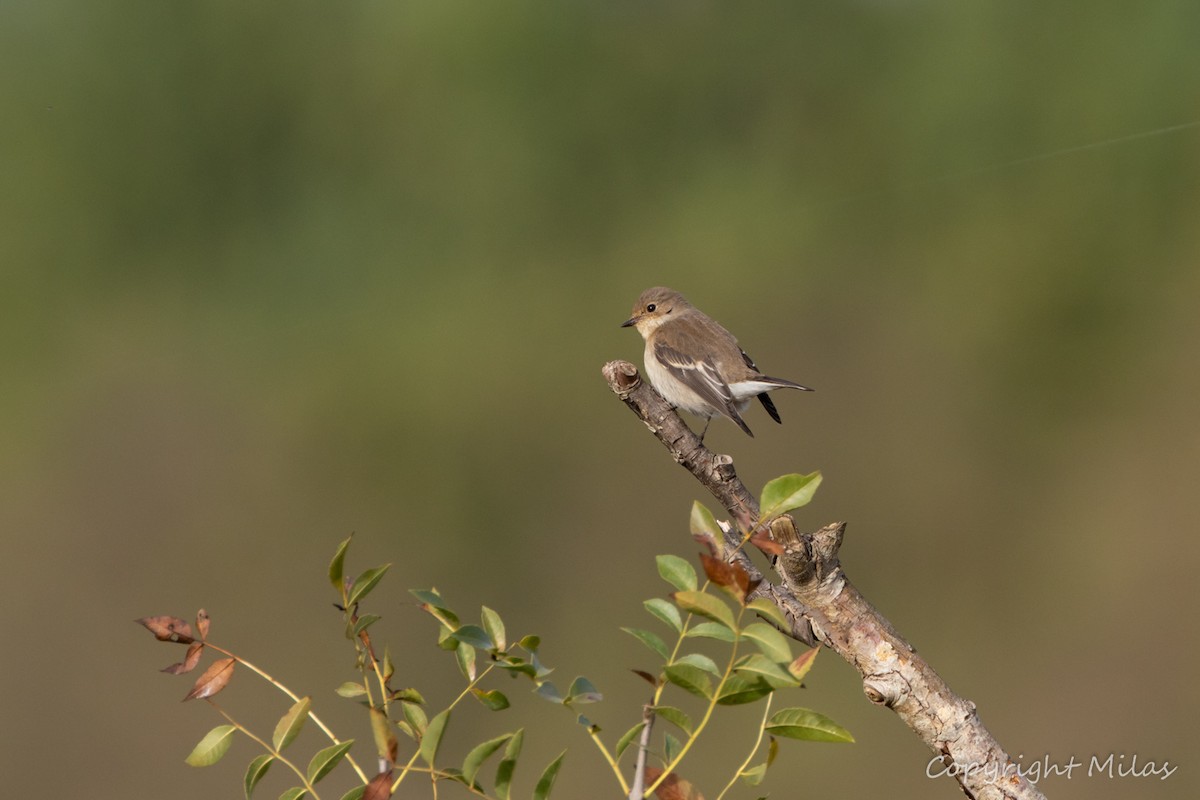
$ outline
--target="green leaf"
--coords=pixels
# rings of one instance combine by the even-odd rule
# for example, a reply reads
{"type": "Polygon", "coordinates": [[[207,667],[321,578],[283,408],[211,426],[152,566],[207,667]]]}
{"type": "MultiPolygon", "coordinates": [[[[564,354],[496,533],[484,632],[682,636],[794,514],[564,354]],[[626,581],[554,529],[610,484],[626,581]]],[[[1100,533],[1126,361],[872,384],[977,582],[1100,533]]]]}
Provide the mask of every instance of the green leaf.
{"type": "Polygon", "coordinates": [[[275,758],[272,754],[264,754],[258,756],[251,761],[247,769],[244,779],[244,786],[246,799],[250,800],[254,789],[260,780],[264,777],[275,758]]]}
{"type": "Polygon", "coordinates": [[[343,572],[345,556],[352,539],[353,533],[343,541],[342,541],[338,547],[330,563],[328,571],[328,575],[330,582],[335,590],[341,593],[344,587],[344,576],[343,572]]]}
{"type": "Polygon", "coordinates": [[[670,706],[657,706],[654,710],[659,717],[671,723],[690,736],[693,731],[692,721],[689,715],[677,708],[670,706]]]}
{"type": "Polygon", "coordinates": [[[363,614],[357,618],[351,631],[351,638],[356,638],[371,625],[380,620],[381,616],[373,614],[363,614]]]}
{"type": "Polygon", "coordinates": [[[347,604],[351,606],[363,599],[379,582],[390,567],[391,563],[367,570],[356,578],[348,595],[347,604]]]}
{"type": "Polygon", "coordinates": [[[697,575],[694,568],[683,558],[673,555],[658,555],[656,559],[658,571],[661,577],[677,589],[684,591],[693,591],[697,589],[697,575]]]}
{"type": "Polygon", "coordinates": [[[485,761],[514,736],[510,733],[484,742],[473,748],[464,759],[462,770],[464,778],[468,785],[474,785],[476,776],[485,761]]]}
{"type": "Polygon", "coordinates": [[[513,734],[505,749],[504,757],[497,768],[494,791],[497,800],[509,800],[513,775],[523,743],[523,728],[513,734]]]}
{"type": "Polygon", "coordinates": [[[390,760],[394,759],[397,747],[397,742],[388,717],[382,709],[371,707],[369,713],[374,743],[380,759],[390,760]]]}
{"type": "Polygon", "coordinates": [[[754,622],[744,628],[742,632],[742,636],[752,641],[765,656],[776,662],[787,663],[792,660],[791,649],[787,638],[771,625],[763,622],[754,622]]]}
{"type": "Polygon", "coordinates": [[[730,706],[754,702],[772,693],[774,688],[770,683],[758,676],[753,676],[751,680],[736,674],[729,677],[725,682],[717,701],[721,705],[730,706]]]}
{"type": "Polygon", "coordinates": [[[668,659],[670,652],[663,640],[654,633],[640,629],[625,627],[620,629],[635,637],[664,660],[668,659]]]}
{"type": "Polygon", "coordinates": [[[494,646],[492,640],[484,629],[475,625],[464,625],[453,631],[451,635],[456,641],[485,650],[491,650],[494,646]]]}
{"type": "Polygon", "coordinates": [[[540,646],[540,637],[535,635],[527,635],[518,641],[517,646],[531,653],[535,653],[540,646]]]}
{"type": "Polygon", "coordinates": [[[493,610],[483,605],[481,616],[483,627],[496,650],[504,652],[507,648],[507,643],[505,629],[503,622],[499,615],[493,610]]]}
{"type": "Polygon", "coordinates": [[[733,614],[728,605],[716,597],[703,592],[695,591],[681,591],[673,594],[672,598],[677,606],[683,610],[702,616],[725,625],[731,629],[736,629],[736,624],[733,614]]]}
{"type": "Polygon", "coordinates": [[[814,472],[807,475],[795,474],[784,475],[770,481],[764,486],[760,501],[760,518],[766,520],[800,507],[809,503],[821,481],[822,477],[820,472],[814,472]]]}
{"type": "Polygon", "coordinates": [[[394,674],[394,665],[390,657],[390,651],[389,647],[385,646],[385,653],[381,667],[382,679],[385,684],[389,682],[394,674]]]}
{"type": "Polygon", "coordinates": [[[566,751],[564,751],[546,767],[536,784],[533,796],[533,800],[546,800],[549,796],[564,758],[566,751]]]}
{"type": "Polygon", "coordinates": [[[405,688],[394,693],[393,699],[409,703],[424,704],[425,700],[419,691],[414,688],[405,688]]]}
{"type": "Polygon", "coordinates": [[[771,735],[802,740],[832,742],[855,742],[853,735],[820,713],[804,708],[787,708],[776,712],[764,726],[764,730],[771,735]]]}
{"type": "Polygon", "coordinates": [[[311,697],[303,697],[294,704],[279,721],[275,728],[272,741],[274,749],[278,752],[283,750],[296,738],[306,721],[311,705],[311,697]]]}
{"type": "Polygon", "coordinates": [[[456,659],[461,672],[470,681],[474,681],[476,677],[476,653],[475,648],[463,642],[459,642],[456,652],[456,659]]]}
{"type": "Polygon", "coordinates": [[[578,676],[573,682],[568,691],[567,702],[584,703],[598,702],[603,699],[602,695],[590,680],[582,676],[578,676]]]}
{"type": "Polygon", "coordinates": [[[360,800],[365,792],[366,787],[364,784],[351,789],[342,796],[339,800],[360,800]]]}
{"type": "Polygon", "coordinates": [[[419,738],[424,736],[428,726],[428,719],[424,710],[418,704],[409,702],[402,702],[402,712],[406,720],[412,728],[419,738]]]}
{"type": "Polygon", "coordinates": [[[750,602],[747,607],[785,630],[790,630],[791,626],[786,619],[776,604],[764,597],[759,597],[750,602]]]}
{"type": "Polygon", "coordinates": [[[443,624],[438,633],[438,639],[437,643],[439,648],[448,651],[453,651],[457,649],[461,643],[452,636],[455,627],[448,627],[443,624]]]}
{"type": "Polygon", "coordinates": [[[366,690],[362,684],[351,682],[345,682],[336,689],[336,693],[340,696],[346,698],[354,698],[366,694],[366,690]]]}
{"type": "Polygon", "coordinates": [[[723,672],[711,658],[702,654],[693,653],[687,654],[677,659],[676,664],[685,664],[699,668],[718,678],[722,677],[723,672]]]}
{"type": "Polygon", "coordinates": [[[800,685],[799,683],[785,667],[759,653],[754,653],[740,660],[735,669],[738,674],[750,676],[759,675],[777,688],[800,685]]]}
{"type": "Polygon", "coordinates": [[[331,772],[343,759],[353,744],[355,740],[348,740],[325,748],[316,753],[311,759],[307,769],[308,782],[314,784],[318,782],[331,772]]]}
{"type": "MultiPolygon", "coordinates": [[[[724,534],[711,511],[704,505],[698,501],[694,501],[690,516],[690,532],[695,536],[709,536],[720,546],[724,543],[724,534]]],[[[677,587],[682,589],[687,587],[677,587]]]]}
{"type": "Polygon", "coordinates": [[[615,757],[619,759],[622,754],[638,737],[645,725],[645,722],[639,722],[626,732],[618,741],[615,746],[615,757]]]}
{"type": "Polygon", "coordinates": [[[732,630],[723,624],[715,622],[704,622],[689,628],[686,632],[686,637],[696,637],[709,638],[727,642],[731,642],[735,641],[736,637],[732,630]]]}
{"type": "Polygon", "coordinates": [[[531,652],[530,656],[530,660],[536,671],[536,678],[543,678],[547,675],[553,672],[553,668],[546,667],[540,660],[536,652],[531,652]]]}
{"type": "Polygon", "coordinates": [[[232,743],[232,738],[237,729],[232,725],[221,725],[210,730],[187,757],[185,760],[187,764],[196,767],[210,766],[216,763],[225,755],[232,743]]]}
{"type": "Polygon", "coordinates": [[[706,699],[711,699],[713,690],[712,683],[708,673],[696,667],[686,664],[674,664],[663,668],[668,681],[693,694],[706,699]]]}
{"type": "Polygon", "coordinates": [[[279,800],[299,800],[307,794],[307,790],[303,787],[292,787],[283,792],[279,797],[279,800]]]}
{"type": "Polygon", "coordinates": [[[643,605],[651,614],[659,619],[678,632],[683,629],[682,618],[677,607],[667,601],[660,598],[656,598],[644,601],[643,605]]]}
{"type": "Polygon", "coordinates": [[[435,588],[425,590],[408,590],[412,595],[423,604],[426,604],[434,607],[445,608],[444,601],[440,594],[435,588]]]}
{"type": "Polygon", "coordinates": [[[523,729],[518,729],[513,735],[505,750],[505,759],[516,759],[522,750],[524,733],[523,729]]]}
{"type": "Polygon", "coordinates": [[[510,657],[506,660],[501,660],[496,662],[496,666],[513,674],[523,674],[536,679],[537,673],[536,669],[533,664],[526,662],[522,659],[514,657],[510,657]]]}
{"type": "Polygon", "coordinates": [[[560,704],[564,704],[564,699],[552,682],[546,680],[536,686],[535,693],[544,699],[554,703],[560,704]]]}
{"type": "Polygon", "coordinates": [[[472,693],[484,706],[493,711],[500,711],[510,707],[510,703],[508,699],[504,694],[497,690],[490,690],[486,691],[473,688],[472,693]]]}
{"type": "Polygon", "coordinates": [[[670,763],[675,760],[681,750],[681,744],[678,739],[669,733],[664,733],[664,748],[666,763],[670,763]]]}
{"type": "Polygon", "coordinates": [[[432,767],[450,714],[449,708],[436,715],[429,723],[421,740],[419,753],[422,759],[432,767]]]}
{"type": "Polygon", "coordinates": [[[749,786],[756,786],[761,784],[766,774],[768,765],[765,762],[754,767],[743,770],[739,775],[749,786]]]}

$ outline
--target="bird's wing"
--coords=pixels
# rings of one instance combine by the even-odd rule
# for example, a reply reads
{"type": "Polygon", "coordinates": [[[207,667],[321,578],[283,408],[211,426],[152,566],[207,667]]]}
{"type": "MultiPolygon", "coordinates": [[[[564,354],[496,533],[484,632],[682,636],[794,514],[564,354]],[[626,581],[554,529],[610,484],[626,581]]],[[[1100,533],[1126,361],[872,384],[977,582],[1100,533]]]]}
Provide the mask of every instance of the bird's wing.
{"type": "Polygon", "coordinates": [[[723,381],[714,365],[709,360],[696,360],[667,345],[658,342],[654,349],[655,355],[661,364],[674,376],[708,403],[730,418],[749,435],[754,436],[736,409],[734,397],[727,384],[723,381]]]}
{"type": "Polygon", "coordinates": [[[746,351],[739,348],[739,352],[740,352],[744,362],[748,367],[756,373],[760,373],[753,360],[746,351]]]}

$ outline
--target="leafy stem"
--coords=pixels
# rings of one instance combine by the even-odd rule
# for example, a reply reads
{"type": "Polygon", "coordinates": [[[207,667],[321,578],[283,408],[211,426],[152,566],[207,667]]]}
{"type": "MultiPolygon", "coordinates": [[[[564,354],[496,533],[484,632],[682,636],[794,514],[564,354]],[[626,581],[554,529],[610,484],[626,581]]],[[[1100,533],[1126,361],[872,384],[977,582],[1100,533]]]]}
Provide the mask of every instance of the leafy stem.
{"type": "MultiPolygon", "coordinates": [[[[489,664],[486,668],[467,684],[463,690],[441,713],[447,714],[457,706],[494,668],[495,664],[489,664]]],[[[428,770],[415,766],[417,760],[421,753],[421,749],[419,745],[402,769],[399,775],[392,784],[391,791],[394,795],[403,781],[411,772],[423,772],[428,770]]],[[[431,764],[428,771],[436,773],[431,764]]],[[[436,797],[436,780],[434,786],[434,793],[436,797]]]]}
{"type": "Polygon", "coordinates": [[[320,800],[318,795],[313,786],[309,781],[307,775],[293,762],[267,742],[255,734],[235,719],[211,698],[206,698],[207,702],[225,719],[238,730],[261,746],[268,754],[288,767],[296,774],[314,800],[320,800]]]}
{"type": "Polygon", "coordinates": [[[671,774],[687,754],[709,722],[721,696],[721,692],[729,678],[733,673],[734,665],[737,659],[738,647],[741,640],[740,622],[745,612],[745,606],[740,606],[733,631],[734,638],[730,650],[730,655],[724,671],[719,682],[713,690],[703,716],[673,759],[665,766],[662,773],[647,789],[645,794],[652,794],[671,774]]]}
{"type": "MultiPolygon", "coordinates": [[[[252,663],[223,648],[206,641],[205,646],[234,659],[240,664],[256,674],[290,698],[293,702],[297,702],[301,699],[285,685],[252,663]]],[[[311,709],[307,715],[335,745],[343,743],[311,709]]],[[[361,768],[347,752],[345,759],[352,767],[363,782],[365,783],[369,780],[361,768]]],[[[217,707],[224,716],[225,712],[217,707]]],[[[262,741],[252,736],[257,741],[262,741]]],[[[237,724],[230,720],[232,724],[237,724]]]]}
{"type": "Polygon", "coordinates": [[[629,785],[621,771],[618,763],[601,739],[598,730],[593,726],[588,728],[588,734],[590,738],[599,750],[613,772],[624,794],[628,795],[630,791],[629,785]]]}
{"type": "Polygon", "coordinates": [[[765,734],[766,726],[774,696],[773,692],[766,699],[762,719],[760,723],[756,739],[746,758],[739,766],[737,770],[715,800],[721,800],[734,785],[738,777],[742,776],[759,749],[765,734]]]}

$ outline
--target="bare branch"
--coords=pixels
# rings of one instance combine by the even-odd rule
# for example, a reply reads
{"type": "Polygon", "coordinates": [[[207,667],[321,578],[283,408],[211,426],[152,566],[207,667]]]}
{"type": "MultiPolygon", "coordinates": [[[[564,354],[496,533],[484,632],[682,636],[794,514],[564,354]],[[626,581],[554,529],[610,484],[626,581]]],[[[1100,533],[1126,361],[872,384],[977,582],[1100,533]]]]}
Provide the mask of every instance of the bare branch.
{"type": "Polygon", "coordinates": [[[644,707],[643,718],[643,728],[639,736],[638,751],[634,769],[634,776],[628,796],[629,800],[643,800],[646,776],[645,772],[646,760],[654,722],[656,714],[652,705],[648,704],[644,707]]]}
{"type": "MultiPolygon", "coordinates": [[[[856,589],[843,572],[838,555],[846,525],[836,522],[813,533],[798,533],[793,519],[787,515],[768,521],[772,537],[785,551],[773,562],[780,581],[776,584],[764,581],[757,593],[770,598],[793,623],[792,636],[811,642],[811,634],[853,666],[862,676],[864,693],[871,702],[892,709],[943,762],[936,772],[954,776],[967,797],[987,800],[1044,798],[1038,788],[1017,772],[1016,766],[979,719],[974,703],[955,694],[927,662],[856,589]]],[[[635,366],[623,360],[606,363],[602,371],[612,391],[639,417],[679,463],[719,500],[742,531],[760,524],[757,501],[737,477],[730,456],[714,454],[704,446],[654,388],[642,381],[635,366]]],[[[742,551],[728,548],[753,578],[761,574],[742,551]]],[[[727,536],[735,544],[742,540],[736,529],[727,536]]]]}

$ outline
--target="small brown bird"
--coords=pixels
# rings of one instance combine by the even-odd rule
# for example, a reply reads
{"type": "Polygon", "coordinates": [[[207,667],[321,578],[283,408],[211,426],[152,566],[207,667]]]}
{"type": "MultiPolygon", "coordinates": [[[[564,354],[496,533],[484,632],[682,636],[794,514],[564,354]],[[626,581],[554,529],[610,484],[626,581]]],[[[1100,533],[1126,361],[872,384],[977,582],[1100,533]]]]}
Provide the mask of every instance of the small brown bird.
{"type": "Polygon", "coordinates": [[[809,391],[813,389],[790,381],[763,375],[728,330],[693,306],[680,293],[665,287],[655,287],[644,291],[633,308],[633,314],[621,327],[634,326],[645,340],[645,370],[651,384],[671,405],[707,419],[701,442],[713,417],[724,414],[749,435],[754,436],[740,414],[756,395],[770,416],[778,423],[782,420],[767,393],[780,387],[809,391]]]}

